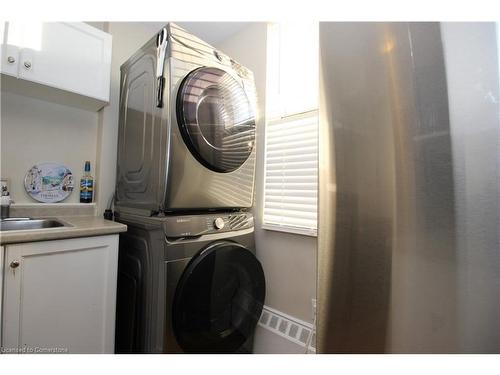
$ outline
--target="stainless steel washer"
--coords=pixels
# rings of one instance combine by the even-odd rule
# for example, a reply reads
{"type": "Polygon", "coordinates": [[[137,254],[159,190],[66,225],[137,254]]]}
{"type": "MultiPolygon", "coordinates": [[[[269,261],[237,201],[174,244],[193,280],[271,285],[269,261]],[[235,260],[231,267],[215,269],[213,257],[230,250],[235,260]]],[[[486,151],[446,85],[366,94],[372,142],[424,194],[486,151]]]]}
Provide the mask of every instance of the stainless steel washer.
{"type": "Polygon", "coordinates": [[[116,349],[118,353],[248,353],[252,351],[252,337],[263,307],[265,295],[265,280],[263,270],[255,255],[253,232],[253,216],[249,213],[213,214],[146,218],[141,216],[121,214],[117,220],[128,225],[128,232],[121,234],[120,242],[117,308],[116,349]]]}

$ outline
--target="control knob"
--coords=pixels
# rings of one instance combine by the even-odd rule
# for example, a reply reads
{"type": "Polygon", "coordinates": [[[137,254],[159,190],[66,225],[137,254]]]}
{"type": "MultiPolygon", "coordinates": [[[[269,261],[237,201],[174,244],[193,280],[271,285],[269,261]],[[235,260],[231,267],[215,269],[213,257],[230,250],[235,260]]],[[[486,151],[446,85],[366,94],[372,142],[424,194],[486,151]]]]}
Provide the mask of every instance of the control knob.
{"type": "Polygon", "coordinates": [[[222,217],[219,217],[215,219],[213,224],[216,229],[219,230],[224,228],[225,223],[222,217]]]}

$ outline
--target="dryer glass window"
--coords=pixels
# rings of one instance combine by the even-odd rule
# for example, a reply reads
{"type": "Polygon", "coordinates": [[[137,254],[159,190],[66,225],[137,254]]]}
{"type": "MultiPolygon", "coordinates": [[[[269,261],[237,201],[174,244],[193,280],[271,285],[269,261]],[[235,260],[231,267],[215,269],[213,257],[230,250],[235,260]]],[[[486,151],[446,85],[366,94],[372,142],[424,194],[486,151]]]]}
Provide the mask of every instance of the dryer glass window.
{"type": "Polygon", "coordinates": [[[221,69],[209,67],[204,67],[191,72],[182,82],[177,99],[177,112],[179,125],[184,139],[194,156],[205,166],[218,172],[230,172],[239,168],[251,154],[255,139],[255,112],[253,104],[247,96],[244,87],[233,76],[221,69]]]}
{"type": "Polygon", "coordinates": [[[183,350],[189,353],[228,353],[237,352],[253,333],[262,311],[265,294],[265,282],[263,270],[257,258],[247,249],[241,245],[232,242],[224,241],[214,243],[202,251],[191,260],[180,279],[176,290],[172,307],[172,326],[179,345],[183,350]]]}

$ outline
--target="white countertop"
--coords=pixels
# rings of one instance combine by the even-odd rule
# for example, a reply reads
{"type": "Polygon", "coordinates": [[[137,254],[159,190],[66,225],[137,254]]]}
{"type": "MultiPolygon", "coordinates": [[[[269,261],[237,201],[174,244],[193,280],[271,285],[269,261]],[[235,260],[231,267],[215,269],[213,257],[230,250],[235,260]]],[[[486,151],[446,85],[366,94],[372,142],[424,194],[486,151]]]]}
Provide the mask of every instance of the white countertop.
{"type": "Polygon", "coordinates": [[[95,236],[120,233],[127,231],[127,226],[123,224],[112,221],[96,216],[65,216],[55,217],[49,217],[55,219],[69,225],[70,226],[61,227],[38,229],[20,230],[4,231],[0,232],[0,245],[28,242],[63,239],[81,237],[95,236]]]}

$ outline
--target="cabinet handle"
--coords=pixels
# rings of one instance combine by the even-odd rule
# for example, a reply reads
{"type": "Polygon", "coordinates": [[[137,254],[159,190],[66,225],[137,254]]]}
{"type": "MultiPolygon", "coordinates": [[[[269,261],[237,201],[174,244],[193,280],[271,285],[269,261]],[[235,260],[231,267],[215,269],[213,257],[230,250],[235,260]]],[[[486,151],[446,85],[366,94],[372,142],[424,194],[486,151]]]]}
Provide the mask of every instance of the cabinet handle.
{"type": "Polygon", "coordinates": [[[14,269],[18,267],[20,265],[19,261],[15,260],[10,263],[10,267],[14,269]]]}
{"type": "Polygon", "coordinates": [[[7,58],[7,62],[10,64],[11,64],[15,63],[16,59],[12,56],[8,56],[7,58]]]}
{"type": "Polygon", "coordinates": [[[32,65],[31,66],[31,62],[27,61],[24,62],[24,66],[26,69],[30,69],[32,65]]]}

